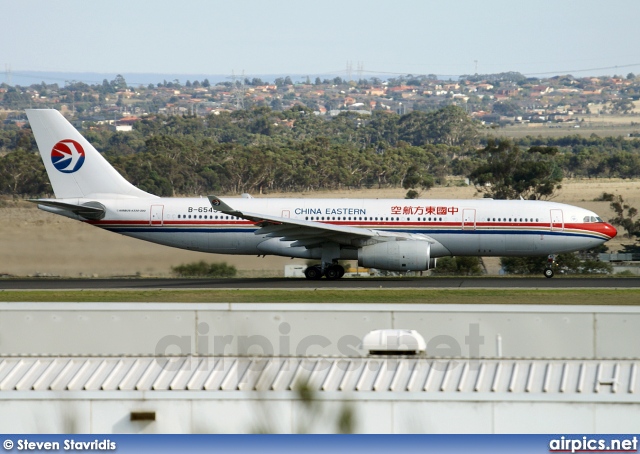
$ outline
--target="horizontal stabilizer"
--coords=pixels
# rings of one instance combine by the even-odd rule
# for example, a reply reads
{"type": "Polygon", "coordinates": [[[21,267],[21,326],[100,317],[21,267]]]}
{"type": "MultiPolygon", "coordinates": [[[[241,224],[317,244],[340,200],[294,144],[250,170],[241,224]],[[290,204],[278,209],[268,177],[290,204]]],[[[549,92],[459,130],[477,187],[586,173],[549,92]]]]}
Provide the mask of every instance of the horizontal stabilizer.
{"type": "Polygon", "coordinates": [[[27,201],[41,205],[56,208],[67,211],[87,219],[96,220],[102,219],[105,215],[106,209],[103,205],[98,202],[88,202],[80,205],[62,202],[50,199],[30,199],[27,201]]]}

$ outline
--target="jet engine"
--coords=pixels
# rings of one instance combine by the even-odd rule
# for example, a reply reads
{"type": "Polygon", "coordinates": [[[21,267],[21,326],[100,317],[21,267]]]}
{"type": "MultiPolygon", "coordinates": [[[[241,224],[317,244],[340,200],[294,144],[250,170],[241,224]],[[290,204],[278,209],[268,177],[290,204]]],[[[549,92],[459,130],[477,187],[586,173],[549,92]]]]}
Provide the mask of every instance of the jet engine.
{"type": "Polygon", "coordinates": [[[431,251],[431,244],[425,241],[393,241],[383,242],[368,246],[363,247],[358,250],[358,262],[360,266],[393,271],[424,271],[435,267],[436,259],[432,259],[430,255],[431,251]]]}

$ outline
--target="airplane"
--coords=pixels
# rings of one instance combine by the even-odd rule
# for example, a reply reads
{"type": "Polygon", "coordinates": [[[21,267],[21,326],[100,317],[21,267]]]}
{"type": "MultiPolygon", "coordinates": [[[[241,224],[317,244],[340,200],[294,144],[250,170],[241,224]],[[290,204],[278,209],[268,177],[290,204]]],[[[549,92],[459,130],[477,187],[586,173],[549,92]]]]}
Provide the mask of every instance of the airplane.
{"type": "MultiPolygon", "coordinates": [[[[86,223],[116,233],[172,247],[219,254],[270,255],[319,260],[320,264],[306,267],[306,279],[339,279],[346,273],[338,260],[357,260],[362,267],[401,272],[433,269],[439,256],[553,256],[559,253],[595,248],[616,236],[616,229],[593,212],[579,207],[546,201],[475,199],[334,199],[256,198],[246,195],[235,198],[223,198],[213,195],[203,198],[163,198],[146,192],[129,183],[108,162],[56,109],[31,109],[26,112],[55,195],[55,199],[33,199],[40,209],[86,223]]],[[[553,267],[549,264],[543,273],[547,278],[554,277],[553,267]]]]}

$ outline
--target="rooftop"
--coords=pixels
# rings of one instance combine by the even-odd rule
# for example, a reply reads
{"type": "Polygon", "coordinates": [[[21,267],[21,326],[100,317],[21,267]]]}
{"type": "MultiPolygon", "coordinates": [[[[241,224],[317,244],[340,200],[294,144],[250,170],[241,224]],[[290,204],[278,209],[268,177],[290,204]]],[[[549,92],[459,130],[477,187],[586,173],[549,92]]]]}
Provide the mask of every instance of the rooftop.
{"type": "Polygon", "coordinates": [[[41,399],[53,394],[57,399],[106,398],[122,399],[124,392],[144,395],[144,399],[182,397],[180,391],[198,392],[200,397],[227,398],[234,392],[261,393],[261,397],[278,396],[294,391],[299,383],[306,383],[311,389],[320,393],[345,393],[354,398],[354,393],[365,393],[367,399],[508,401],[553,401],[578,402],[640,403],[640,385],[638,375],[639,360],[540,360],[484,359],[478,360],[397,356],[373,357],[329,357],[155,356],[101,357],[0,356],[0,399],[30,398],[41,399]]]}

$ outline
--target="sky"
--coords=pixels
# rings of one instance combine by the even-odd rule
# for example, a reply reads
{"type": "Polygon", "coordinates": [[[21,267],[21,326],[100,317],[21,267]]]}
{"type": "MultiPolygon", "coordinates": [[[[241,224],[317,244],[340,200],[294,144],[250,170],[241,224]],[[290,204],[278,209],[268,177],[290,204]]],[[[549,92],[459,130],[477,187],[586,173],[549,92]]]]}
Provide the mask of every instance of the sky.
{"type": "Polygon", "coordinates": [[[640,73],[640,0],[541,0],[535,1],[507,0],[320,0],[314,1],[294,0],[170,0],[139,1],[35,0],[0,0],[0,72],[10,70],[15,74],[44,71],[110,73],[233,74],[258,75],[281,74],[321,76],[346,74],[349,61],[352,69],[352,78],[369,77],[375,74],[436,74],[441,76],[516,71],[531,76],[547,77],[568,73],[579,76],[640,73]]]}

